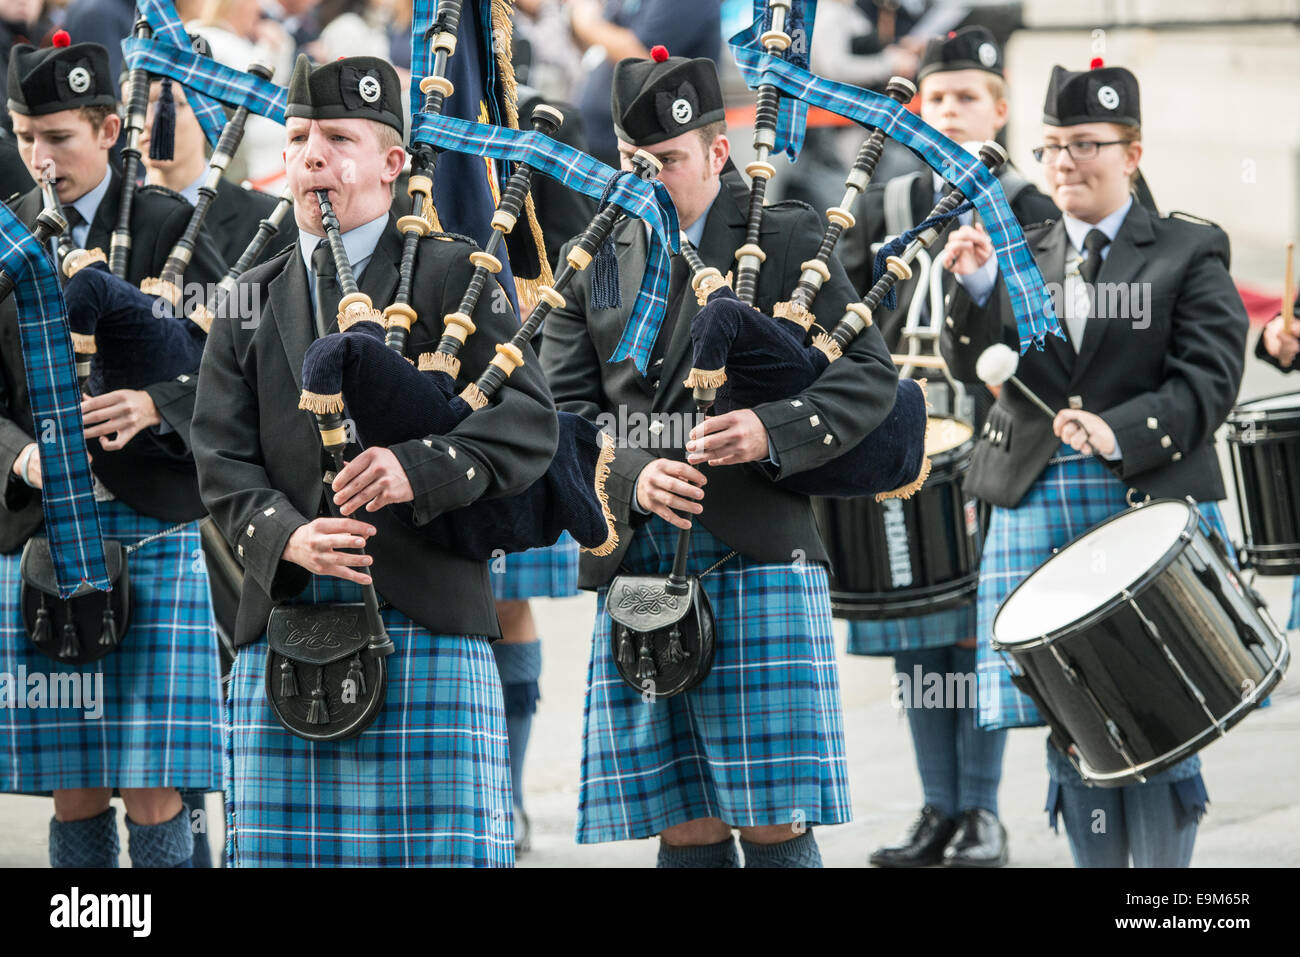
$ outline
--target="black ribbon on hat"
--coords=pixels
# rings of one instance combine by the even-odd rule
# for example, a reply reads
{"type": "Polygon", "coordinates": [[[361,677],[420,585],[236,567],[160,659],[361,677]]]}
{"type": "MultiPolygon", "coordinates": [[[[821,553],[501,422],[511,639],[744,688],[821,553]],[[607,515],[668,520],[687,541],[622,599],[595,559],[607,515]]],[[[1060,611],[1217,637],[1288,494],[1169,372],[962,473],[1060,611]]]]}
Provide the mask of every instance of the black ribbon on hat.
{"type": "Polygon", "coordinates": [[[370,69],[363,70],[346,64],[340,69],[340,94],[344,105],[350,110],[379,110],[383,101],[383,85],[378,71],[370,69]],[[367,101],[361,95],[360,90],[361,84],[366,77],[372,78],[379,91],[379,96],[373,101],[367,101]]]}
{"type": "Polygon", "coordinates": [[[662,91],[655,93],[654,105],[656,116],[662,129],[666,131],[670,131],[689,123],[699,116],[699,99],[693,84],[684,81],[675,94],[662,91]],[[673,106],[680,100],[684,100],[691,107],[691,114],[686,120],[680,120],[674,116],[673,106]]]}
{"type": "Polygon", "coordinates": [[[59,87],[60,99],[65,100],[85,96],[89,94],[93,95],[95,86],[95,76],[90,59],[84,57],[72,62],[62,59],[56,60],[54,64],[56,81],[59,87]],[[88,79],[86,89],[79,91],[73,89],[70,82],[70,75],[76,69],[83,69],[88,79]]]}

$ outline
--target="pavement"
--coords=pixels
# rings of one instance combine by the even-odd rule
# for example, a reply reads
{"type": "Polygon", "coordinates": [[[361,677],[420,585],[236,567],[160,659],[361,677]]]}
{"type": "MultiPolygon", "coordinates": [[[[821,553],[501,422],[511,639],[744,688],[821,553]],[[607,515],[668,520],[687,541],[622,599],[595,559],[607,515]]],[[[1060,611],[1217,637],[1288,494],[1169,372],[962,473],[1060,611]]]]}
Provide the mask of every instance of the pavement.
{"type": "MultiPolygon", "coordinates": [[[[1294,867],[1300,864],[1300,681],[1293,677],[1272,694],[1270,707],[1254,711],[1226,737],[1203,750],[1204,775],[1212,803],[1197,838],[1193,867],[1294,867]]],[[[517,861],[520,867],[653,867],[657,846],[653,839],[583,847],[574,843],[583,696],[595,599],[587,594],[571,599],[535,601],[534,610],[543,639],[542,698],[534,725],[525,774],[526,799],[533,825],[532,850],[517,861]]],[[[901,836],[923,801],[904,714],[891,705],[892,659],[844,655],[845,624],[837,621],[836,628],[853,811],[852,823],[817,829],[817,839],[828,867],[863,867],[871,850],[901,836]]],[[[1009,831],[1012,867],[1071,867],[1066,838],[1049,830],[1043,808],[1047,785],[1044,729],[1021,729],[1010,732],[1000,796],[1002,817],[1009,831]]],[[[46,867],[49,799],[5,795],[0,796],[0,865],[46,867]]],[[[1296,386],[1274,370],[1250,359],[1241,394],[1245,398],[1293,390],[1296,386]]],[[[1289,613],[1290,578],[1257,578],[1275,620],[1284,625],[1289,613]]],[[[215,796],[209,796],[209,839],[216,850],[221,842],[220,815],[215,796]]],[[[1235,534],[1237,522],[1235,503],[1228,503],[1223,512],[1235,534]]]]}

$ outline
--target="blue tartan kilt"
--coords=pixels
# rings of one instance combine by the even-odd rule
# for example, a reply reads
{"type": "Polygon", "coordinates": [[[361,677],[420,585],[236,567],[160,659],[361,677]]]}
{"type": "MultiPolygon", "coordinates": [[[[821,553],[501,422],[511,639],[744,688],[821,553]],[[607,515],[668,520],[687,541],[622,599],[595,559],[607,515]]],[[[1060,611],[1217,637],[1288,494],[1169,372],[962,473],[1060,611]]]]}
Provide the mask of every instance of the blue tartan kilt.
{"type": "MultiPolygon", "coordinates": [[[[4,596],[0,622],[0,680],[8,684],[0,711],[0,791],[34,793],[77,788],[137,788],[170,786],[190,790],[219,790],[222,785],[222,716],[219,657],[197,522],[149,543],[127,557],[130,580],[130,621],[119,648],[96,662],[79,668],[57,662],[34,649],[24,627],[19,606],[20,556],[0,555],[0,595],[4,596]],[[25,701],[32,702],[33,675],[51,690],[78,675],[82,688],[100,700],[96,706],[24,708],[15,708],[16,681],[25,673],[25,701]]],[[[141,514],[116,501],[98,503],[102,535],[128,546],[170,528],[171,524],[141,514]]]]}
{"type": "Polygon", "coordinates": [[[878,621],[849,620],[847,650],[848,654],[868,656],[890,655],[901,652],[951,646],[963,640],[974,637],[976,630],[976,606],[974,601],[953,609],[913,617],[878,621]]]}
{"type": "Polygon", "coordinates": [[[579,548],[577,543],[566,531],[554,545],[506,555],[488,562],[494,599],[499,600],[518,600],[536,597],[568,597],[579,594],[578,582],[579,548]]]}
{"type": "MultiPolygon", "coordinates": [[[[389,607],[382,618],[397,650],[386,660],[389,671],[385,703],[372,725],[359,736],[338,742],[312,743],[291,734],[276,721],[265,698],[264,675],[267,648],[265,637],[240,649],[233,670],[228,701],[230,736],[227,758],[228,861],[232,866],[305,867],[379,866],[508,867],[514,864],[512,807],[506,726],[496,662],[486,637],[433,634],[389,607]]],[[[315,577],[301,602],[359,601],[357,587],[338,579],[315,577]]]]}
{"type": "MultiPolygon", "coordinates": [[[[584,739],[577,830],[579,844],[645,838],[692,819],[716,816],[731,826],[829,825],[852,819],[841,707],[826,571],[820,564],[761,564],[737,555],[702,580],[717,619],[716,654],[711,672],[699,686],[681,695],[647,702],[619,677],[610,649],[610,620],[604,610],[606,588],[599,591],[584,714],[584,739]]],[[[654,517],[636,532],[623,565],[634,574],[668,574],[675,549],[678,530],[654,517]]],[[[697,522],[693,535],[689,572],[699,574],[731,551],[697,522]]]]}
{"type": "MultiPolygon", "coordinates": [[[[1061,548],[1112,515],[1127,510],[1126,487],[1098,458],[1052,459],[1015,509],[993,506],[982,556],[977,599],[977,679],[980,726],[992,729],[1037,726],[1045,724],[1030,699],[1018,691],[1011,682],[1008,660],[991,649],[992,629],[998,608],[1013,589],[1061,548]]],[[[1203,516],[1222,534],[1225,543],[1231,542],[1217,503],[1198,503],[1203,516]]],[[[1056,455],[1063,458],[1078,455],[1071,447],[1062,443],[1056,455]]]]}

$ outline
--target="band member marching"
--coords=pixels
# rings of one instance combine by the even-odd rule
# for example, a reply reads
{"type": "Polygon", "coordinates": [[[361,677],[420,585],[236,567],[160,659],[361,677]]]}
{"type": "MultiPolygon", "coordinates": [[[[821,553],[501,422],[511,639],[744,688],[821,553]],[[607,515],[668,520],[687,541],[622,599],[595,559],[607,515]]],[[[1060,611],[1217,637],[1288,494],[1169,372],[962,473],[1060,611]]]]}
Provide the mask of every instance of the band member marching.
{"type": "MultiPolygon", "coordinates": [[[[909,700],[907,714],[925,803],[904,841],[875,850],[869,861],[878,866],[999,866],[1007,861],[1006,832],[998,817],[997,797],[1006,732],[978,728],[973,701],[962,707],[924,708],[909,700]]],[[[992,140],[1006,123],[1008,107],[1002,51],[988,29],[976,25],[928,42],[918,73],[921,118],[958,144],[992,140]]],[[[896,673],[910,676],[915,673],[973,675],[975,670],[975,604],[898,620],[849,621],[848,653],[866,655],[893,653],[896,673]]],[[[845,234],[838,249],[854,286],[865,292],[874,283],[872,246],[924,219],[946,191],[941,177],[927,171],[907,174],[867,188],[857,206],[858,223],[845,234]]],[[[1054,218],[1058,213],[1049,199],[1008,165],[997,175],[1011,207],[1022,225],[1054,218]]],[[[914,295],[927,295],[919,282],[900,282],[897,311],[877,313],[876,319],[893,353],[906,352],[902,331],[914,295]]],[[[982,386],[974,386],[977,430],[992,398],[982,386]]],[[[936,264],[940,261],[943,235],[930,250],[936,264]]],[[[969,224],[973,214],[967,212],[960,220],[969,224]]]]}
{"type": "MultiPolygon", "coordinates": [[[[870,328],[815,384],[796,397],[708,418],[692,428],[665,428],[665,421],[694,423],[695,403],[683,383],[692,365],[690,322],[698,310],[682,256],[673,260],[668,308],[645,377],[630,363],[606,363],[624,328],[648,254],[642,227],[628,222],[614,233],[622,306],[611,304],[585,271],[549,319],[541,357],[558,407],[596,421],[607,414],[627,423],[607,486],[621,546],[607,558],[582,557],[581,585],[600,589],[587,690],[577,836],[580,844],[660,836],[659,867],[739,866],[731,828],[739,828],[747,867],[821,866],[812,827],[847,821],[851,812],[823,549],[807,499],[770,482],[823,463],[862,439],[892,408],[898,378],[878,333],[870,328]],[[672,565],[679,530],[693,526],[686,571],[700,576],[717,620],[714,667],[698,686],[672,698],[625,685],[615,667],[605,589],[620,567],[634,574],[666,575],[672,565]]],[[[730,164],[719,79],[711,60],[678,58],[657,47],[649,59],[624,59],[614,69],[613,113],[625,165],[638,148],[657,156],[683,230],[706,264],[727,272],[746,236],[750,190],[730,164]]],[[[768,312],[793,289],[823,230],[818,216],[798,203],[767,207],[758,236],[767,258],[757,283],[759,307],[768,312]]],[[[855,297],[836,260],[815,308],[829,328],[855,297]]]]}
{"type": "MultiPolygon", "coordinates": [[[[245,566],[230,709],[233,763],[229,791],[232,863],[243,866],[431,865],[508,866],[513,860],[506,732],[500,686],[488,639],[499,635],[486,562],[456,557],[410,528],[483,497],[520,491],[544,472],[556,446],[556,414],[531,349],[497,400],[447,433],[357,453],[322,486],[322,440],[343,446],[346,424],[320,434],[311,415],[298,411],[302,358],[312,340],[330,330],[345,290],[349,301],[391,302],[397,288],[404,240],[389,212],[393,185],[403,167],[401,90],[393,67],[378,58],[352,56],[313,69],[303,56],[292,74],[286,114],[286,174],[294,196],[300,243],[244,275],[236,303],[258,302],[253,315],[216,319],[204,357],[194,430],[203,498],[245,566]],[[388,636],[387,685],[369,728],[337,740],[310,739],[303,728],[326,729],[353,695],[375,695],[374,672],[349,673],[344,690],[323,687],[325,671],[287,660],[268,674],[268,628],[277,621],[356,619],[358,600],[380,620],[367,626],[388,636]],[[271,688],[277,699],[302,703],[306,718],[296,723],[271,711],[271,688]]],[[[466,244],[430,234],[419,241],[410,286],[418,318],[408,338],[406,355],[432,351],[441,337],[441,317],[455,310],[473,272],[466,244]]],[[[471,318],[478,330],[460,354],[471,382],[519,325],[482,296],[471,318]]],[[[307,632],[281,634],[288,648],[307,632]]]]}
{"type": "MultiPolygon", "coordinates": [[[[1300,294],[1291,307],[1292,317],[1289,323],[1281,313],[1271,319],[1262,331],[1256,343],[1255,356],[1287,374],[1294,370],[1296,357],[1300,349],[1300,294]]],[[[1300,628],[1300,575],[1293,579],[1290,613],[1286,627],[1290,630],[1300,628]]]]}
{"type": "MultiPolygon", "coordinates": [[[[1212,437],[1236,399],[1243,366],[1247,316],[1228,272],[1228,237],[1214,224],[1177,214],[1157,218],[1131,192],[1142,155],[1138,82],[1131,72],[1094,61],[1091,71],[1052,70],[1044,108],[1043,146],[1036,150],[1062,219],[1026,232],[1030,246],[1055,298],[1067,339],[1049,337],[1044,351],[1026,354],[1017,375],[1024,389],[1007,382],[991,410],[965,487],[994,505],[981,565],[977,625],[980,723],[992,729],[1042,724],[1033,704],[1011,685],[1006,665],[990,648],[992,621],[1001,600],[1055,550],[1105,518],[1148,498],[1192,496],[1212,525],[1224,532],[1218,504],[1225,492],[1212,437]],[[1051,418],[1026,394],[1027,389],[1056,411],[1051,418]]],[[[1065,757],[1048,744],[1049,815],[1063,818],[1076,866],[1187,866],[1207,798],[1196,755],[1138,785],[1089,789],[1065,757]],[[1105,816],[1105,829],[1094,827],[1099,809],[1105,816]]],[[[960,379],[977,382],[975,364],[986,345],[1017,342],[987,235],[963,226],[946,243],[947,265],[962,278],[963,288],[954,293],[943,353],[960,379]]]]}
{"type": "MultiPolygon", "coordinates": [[[[22,625],[17,603],[20,549],[42,529],[40,425],[33,420],[21,352],[5,347],[0,384],[0,589],[9,597],[0,630],[0,671],[84,673],[104,682],[103,716],[98,722],[67,710],[4,709],[3,728],[10,748],[0,786],[14,792],[54,792],[55,814],[50,827],[49,852],[52,866],[116,866],[120,849],[111,792],[120,789],[126,808],[132,866],[188,866],[194,843],[191,820],[176,789],[216,790],[221,784],[221,720],[217,658],[207,585],[198,553],[197,519],[203,515],[193,465],[186,457],[196,371],[139,389],[114,389],[84,400],[82,413],[100,498],[98,519],[105,538],[126,545],[130,604],[129,626],[115,651],[79,669],[37,654],[22,625]]],[[[121,179],[107,158],[121,128],[106,50],[94,43],[71,44],[64,33],[50,50],[16,46],[9,64],[9,106],[24,161],[33,175],[44,179],[71,226],[72,245],[108,248],[110,231],[119,221],[121,179]]],[[[133,242],[127,251],[125,278],[133,284],[158,275],[191,216],[189,206],[169,191],[148,187],[136,190],[127,222],[133,242]]],[[[214,282],[221,276],[221,260],[205,236],[198,236],[189,275],[197,281],[214,282]]],[[[15,213],[30,225],[43,206],[39,187],[16,200],[15,213]]],[[[4,342],[18,342],[16,310],[10,300],[0,307],[4,342]]]]}

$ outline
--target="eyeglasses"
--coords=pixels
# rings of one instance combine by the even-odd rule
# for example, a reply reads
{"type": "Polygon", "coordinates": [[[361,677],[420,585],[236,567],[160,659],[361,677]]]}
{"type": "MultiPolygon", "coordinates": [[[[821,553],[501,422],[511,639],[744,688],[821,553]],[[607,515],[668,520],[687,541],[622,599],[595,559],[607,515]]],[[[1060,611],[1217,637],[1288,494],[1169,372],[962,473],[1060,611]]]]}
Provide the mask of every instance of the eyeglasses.
{"type": "Polygon", "coordinates": [[[1031,152],[1037,162],[1044,163],[1052,163],[1056,162],[1062,149],[1066,150],[1074,161],[1086,161],[1095,158],[1100,148],[1109,145],[1129,144],[1133,140],[1117,140],[1104,142],[1090,141],[1079,141],[1063,145],[1051,144],[1036,148],[1031,152]]]}

